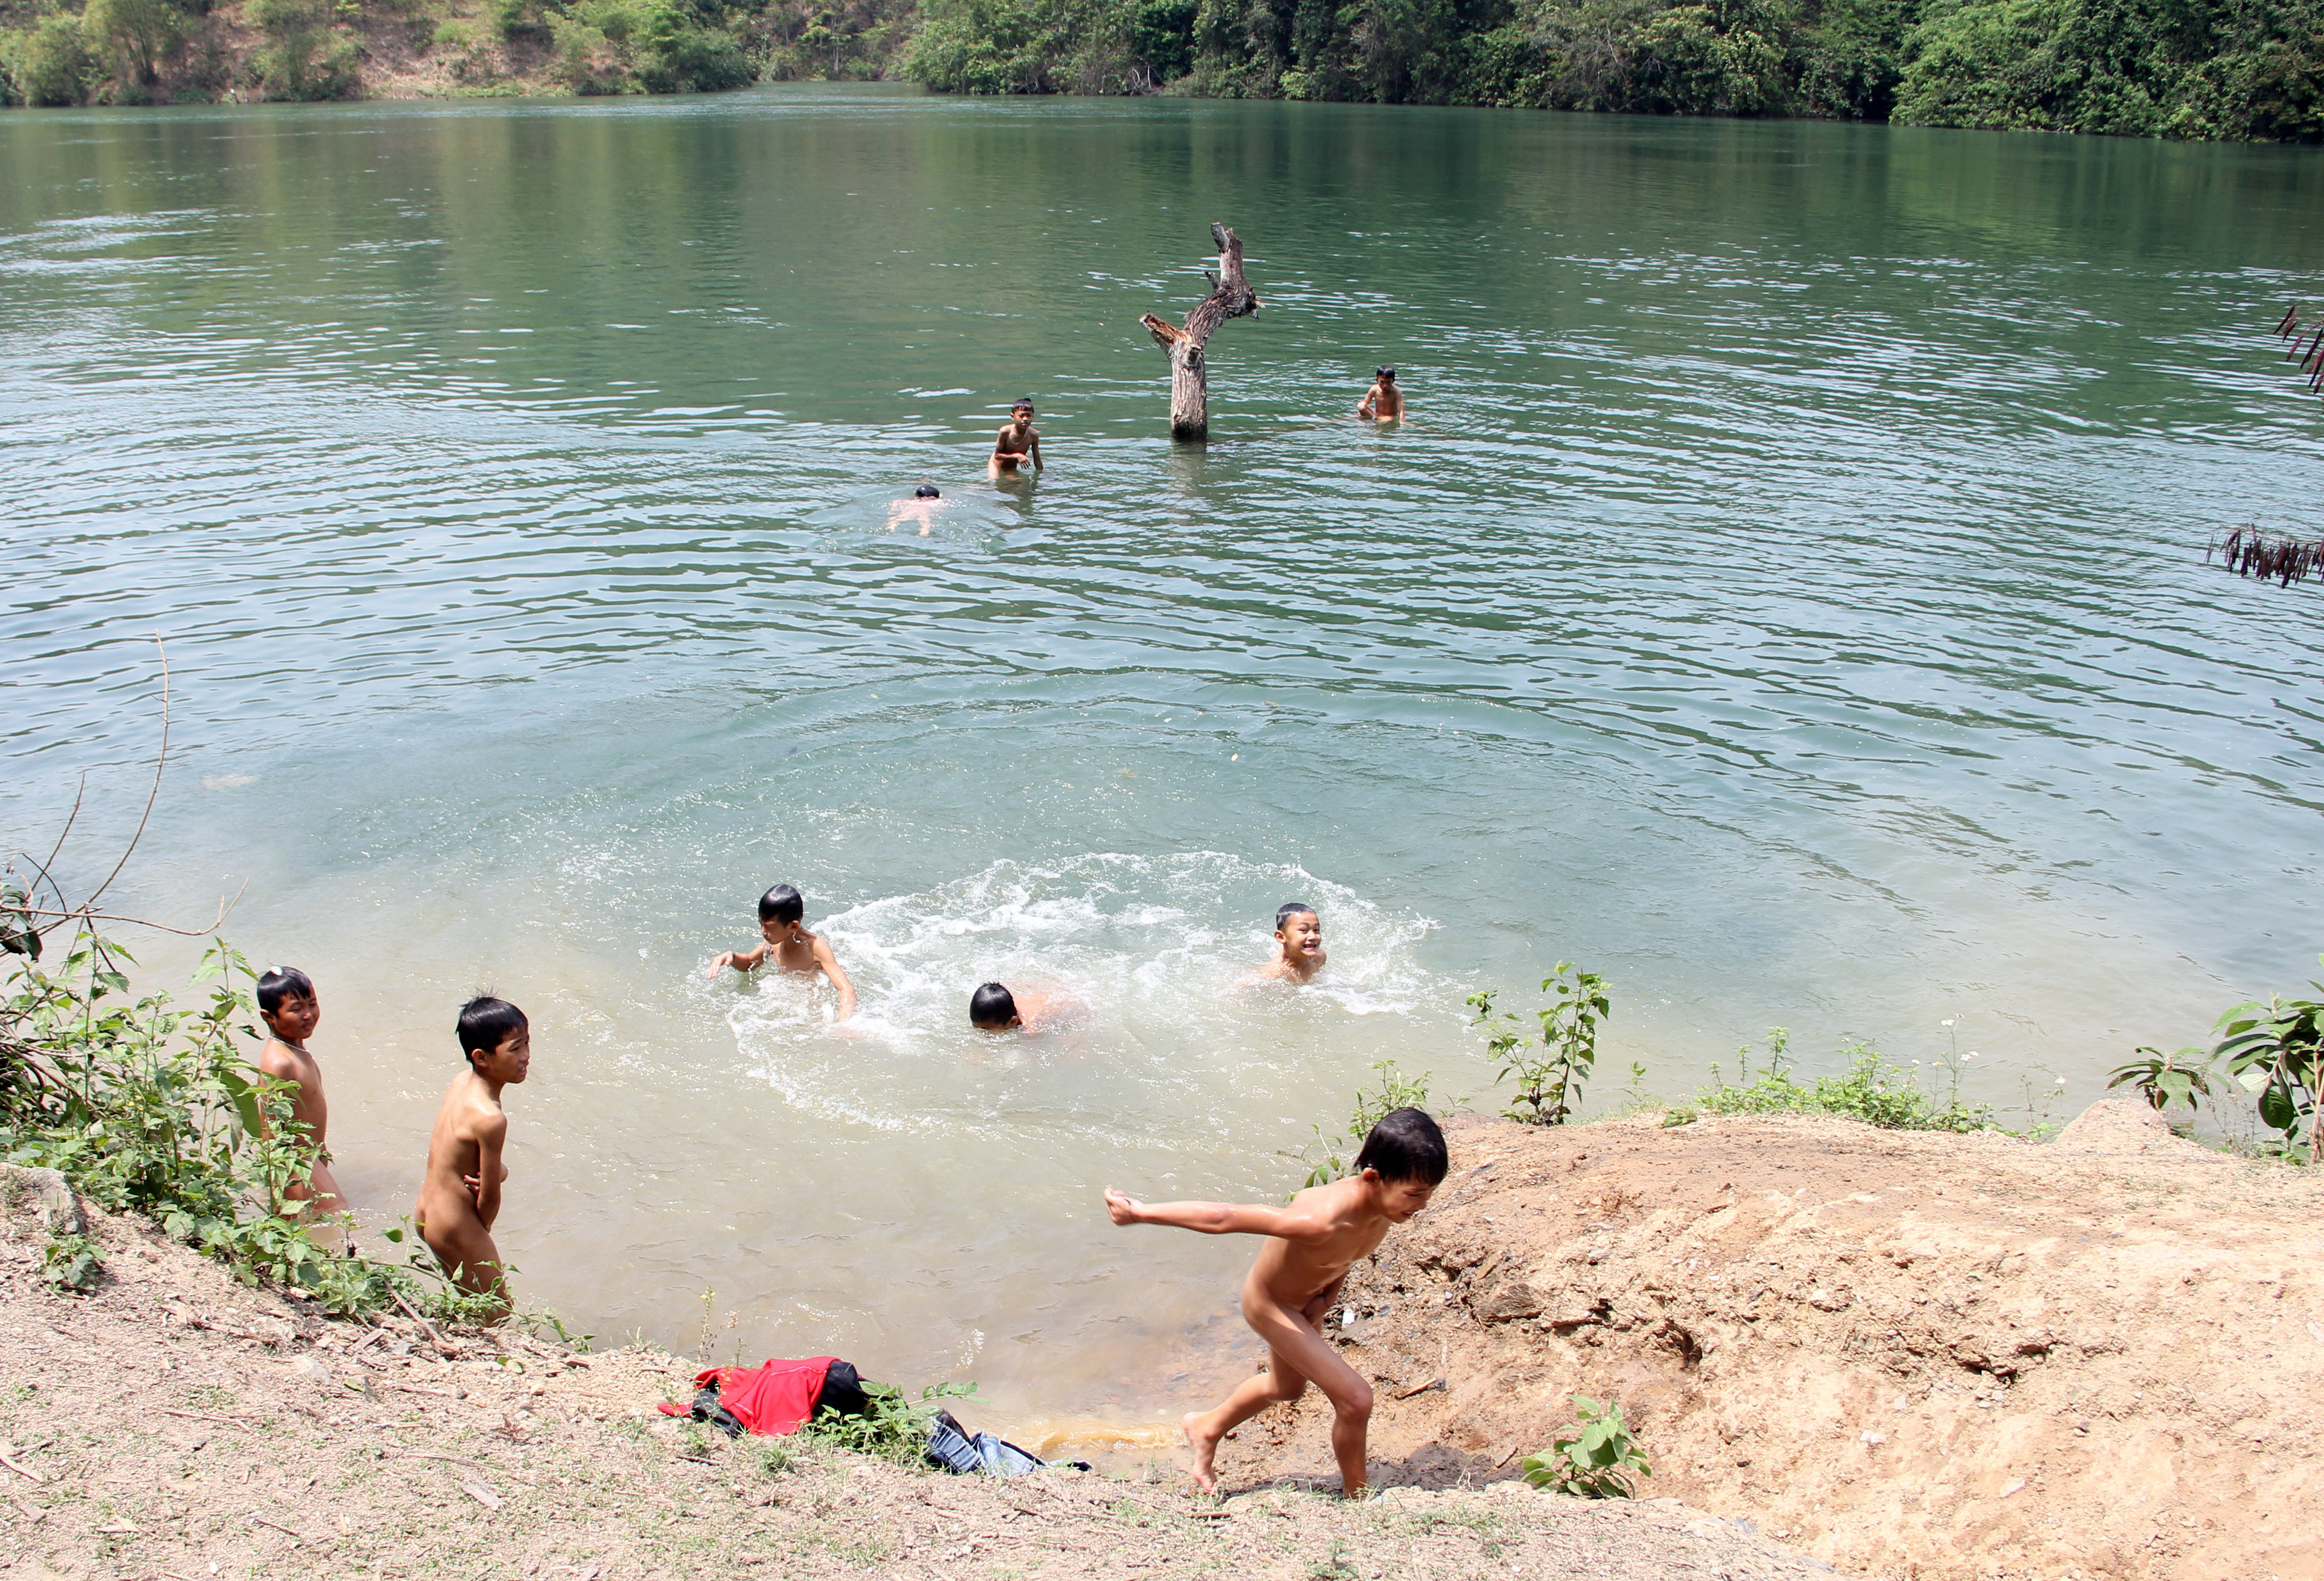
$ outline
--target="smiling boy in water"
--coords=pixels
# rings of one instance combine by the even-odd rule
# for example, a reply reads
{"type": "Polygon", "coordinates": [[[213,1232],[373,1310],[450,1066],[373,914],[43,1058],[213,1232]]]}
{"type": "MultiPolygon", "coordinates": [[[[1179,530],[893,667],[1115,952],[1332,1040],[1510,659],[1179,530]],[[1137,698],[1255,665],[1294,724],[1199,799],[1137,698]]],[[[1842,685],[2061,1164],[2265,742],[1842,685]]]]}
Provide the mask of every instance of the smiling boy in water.
{"type": "Polygon", "coordinates": [[[1244,1319],[1269,1348],[1268,1369],[1244,1381],[1217,1408],[1186,1414],[1182,1423],[1194,1455],[1194,1479],[1204,1492],[1216,1492],[1215,1451],[1223,1436],[1271,1404],[1297,1400],[1312,1382],[1330,1399],[1334,1413],[1332,1441],[1346,1498],[1360,1497],[1367,1485],[1366,1435],[1374,1396],[1370,1384],[1333,1351],[1318,1329],[1353,1263],[1378,1248],[1390,1227],[1407,1221],[1425,1207],[1449,1169],[1443,1134],[1429,1115],[1410,1108],[1392,1111],[1370,1130],[1350,1178],[1300,1191],[1286,1208],[1189,1201],[1148,1206],[1110,1188],[1104,1195],[1114,1225],[1160,1224],[1210,1234],[1250,1234],[1268,1236],[1245,1282],[1240,1301],[1244,1319]]]}
{"type": "Polygon", "coordinates": [[[296,968],[273,967],[259,977],[254,993],[260,1014],[271,1032],[255,1062],[260,1072],[285,1084],[290,1106],[288,1119],[304,1130],[293,1133],[295,1145],[309,1163],[304,1173],[285,1184],[284,1197],[290,1201],[309,1205],[297,1211],[327,1216],[344,1211],[348,1205],[329,1167],[327,1136],[327,1105],[318,1061],[305,1044],[320,1022],[319,1000],[310,978],[296,968]]]}
{"type": "Polygon", "coordinates": [[[757,910],[764,943],[749,951],[723,952],[710,964],[705,976],[714,978],[725,966],[747,974],[772,959],[779,970],[795,974],[823,973],[838,996],[837,1021],[845,1022],[857,1007],[853,988],[826,941],[803,928],[804,898],[795,887],[787,884],[772,887],[759,899],[757,910]]]}
{"type": "Polygon", "coordinates": [[[414,1215],[415,1227],[456,1285],[472,1294],[495,1298],[485,1321],[496,1321],[509,1310],[502,1258],[492,1235],[508,1172],[503,1162],[508,1120],[501,1100],[504,1087],[525,1081],[530,1063],[530,1023],[518,1007],[496,997],[477,997],[461,1007],[455,1031],[470,1068],[448,1086],[432,1129],[425,1173],[414,1215]]]}
{"type": "Polygon", "coordinates": [[[1306,903],[1290,902],[1278,908],[1275,934],[1277,954],[1245,980],[1249,984],[1278,979],[1300,986],[1309,982],[1327,961],[1319,915],[1306,903]]]}

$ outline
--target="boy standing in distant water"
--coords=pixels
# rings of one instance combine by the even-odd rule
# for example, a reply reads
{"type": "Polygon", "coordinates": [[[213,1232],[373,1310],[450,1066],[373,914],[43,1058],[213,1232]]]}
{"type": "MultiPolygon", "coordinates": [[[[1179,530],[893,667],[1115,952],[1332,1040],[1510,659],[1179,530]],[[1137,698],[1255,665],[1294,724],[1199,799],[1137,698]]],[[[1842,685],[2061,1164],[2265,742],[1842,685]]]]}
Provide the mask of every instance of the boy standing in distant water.
{"type": "Polygon", "coordinates": [[[255,1062],[262,1074],[285,1083],[290,1107],[288,1120],[305,1128],[294,1134],[294,1145],[309,1158],[310,1167],[285,1185],[285,1199],[306,1205],[299,1210],[327,1217],[345,1210],[348,1205],[330,1169],[327,1138],[327,1106],[318,1062],[304,1043],[319,1024],[319,1001],[310,978],[296,968],[272,967],[258,979],[254,997],[270,1034],[255,1062]]]}
{"type": "Polygon", "coordinates": [[[525,1081],[530,1063],[530,1023],[518,1007],[496,997],[478,997],[463,1005],[455,1028],[469,1068],[448,1087],[432,1129],[425,1172],[414,1214],[414,1226],[454,1283],[466,1292],[495,1298],[485,1321],[496,1322],[509,1311],[503,1262],[492,1235],[508,1172],[503,1162],[508,1122],[501,1099],[505,1086],[525,1081]]]}
{"type": "Polygon", "coordinates": [[[1279,980],[1299,985],[1308,983],[1326,962],[1320,918],[1313,907],[1304,903],[1291,902],[1278,908],[1275,935],[1277,944],[1277,957],[1255,971],[1246,983],[1279,980]]]}
{"type": "Polygon", "coordinates": [[[999,430],[990,464],[994,476],[1018,474],[1020,463],[1029,460],[1037,473],[1043,468],[1038,431],[1033,428],[1034,407],[1028,396],[1013,404],[1010,421],[999,430]]]}
{"type": "Polygon", "coordinates": [[[1298,1192],[1285,1209],[1201,1201],[1145,1205],[1109,1187],[1104,1196],[1114,1225],[1160,1224],[1210,1234],[1251,1234],[1268,1236],[1242,1287],[1241,1308],[1245,1319],[1269,1348],[1268,1370],[1246,1380],[1213,1411],[1188,1413],[1181,1422],[1194,1454],[1194,1479],[1204,1492],[1216,1492],[1215,1451],[1224,1435],[1272,1403],[1292,1402],[1314,1383],[1333,1406],[1333,1446],[1346,1498],[1360,1497],[1368,1482],[1366,1447],[1373,1390],[1323,1338],[1318,1328],[1354,1262],[1377,1249],[1392,1226],[1406,1222],[1425,1206],[1449,1169],[1443,1135],[1429,1115],[1410,1108],[1391,1111],[1370,1130],[1349,1178],[1298,1192]]]}
{"type": "Polygon", "coordinates": [[[788,973],[806,974],[820,971],[828,979],[838,997],[837,1021],[845,1022],[856,1009],[856,997],[852,984],[825,940],[803,927],[804,902],[799,891],[788,884],[772,887],[758,901],[758,914],[764,943],[750,951],[722,952],[708,967],[706,976],[713,979],[725,966],[748,974],[772,958],[779,970],[788,973]]]}
{"type": "Polygon", "coordinates": [[[1376,380],[1360,402],[1355,414],[1360,419],[1379,422],[1398,421],[1404,416],[1404,400],[1397,382],[1397,370],[1390,365],[1376,369],[1376,380]]]}

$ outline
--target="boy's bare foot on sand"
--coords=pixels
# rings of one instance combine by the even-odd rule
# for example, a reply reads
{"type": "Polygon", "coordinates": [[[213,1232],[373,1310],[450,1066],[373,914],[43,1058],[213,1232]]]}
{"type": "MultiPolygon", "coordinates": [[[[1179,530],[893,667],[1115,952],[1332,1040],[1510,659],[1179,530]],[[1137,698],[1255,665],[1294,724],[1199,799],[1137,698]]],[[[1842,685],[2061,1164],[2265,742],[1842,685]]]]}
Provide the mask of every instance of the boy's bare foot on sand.
{"type": "Polygon", "coordinates": [[[1182,1429],[1194,1453],[1193,1480],[1204,1493],[1216,1494],[1217,1480],[1213,1461],[1221,1435],[1203,1433],[1197,1424],[1205,1412],[1188,1412],[1182,1419],[1182,1429]]]}

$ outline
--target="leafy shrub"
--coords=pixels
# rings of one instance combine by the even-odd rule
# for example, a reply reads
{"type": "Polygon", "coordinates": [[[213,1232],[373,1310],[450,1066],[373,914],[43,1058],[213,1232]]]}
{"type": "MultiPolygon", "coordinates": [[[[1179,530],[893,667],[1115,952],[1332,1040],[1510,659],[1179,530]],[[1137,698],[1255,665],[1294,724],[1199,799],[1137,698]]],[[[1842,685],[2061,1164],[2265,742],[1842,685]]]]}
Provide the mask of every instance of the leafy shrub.
{"type": "Polygon", "coordinates": [[[877,1457],[905,1466],[927,1464],[929,1429],[944,1400],[973,1396],[979,1388],[974,1383],[936,1384],[923,1389],[917,1402],[908,1400],[900,1387],[866,1381],[862,1386],[871,1402],[869,1411],[862,1416],[845,1416],[825,1407],[801,1431],[815,1441],[853,1452],[877,1457]]]}
{"type": "Polygon", "coordinates": [[[9,85],[9,97],[30,106],[59,106],[85,103],[104,78],[103,63],[87,43],[78,16],[59,13],[42,16],[32,28],[6,34],[5,56],[0,61],[9,85]]]}
{"type": "Polygon", "coordinates": [[[1539,1025],[1530,1034],[1516,1013],[1496,1013],[1493,993],[1483,990],[1466,1001],[1477,1011],[1476,1025],[1490,1028],[1487,1057],[1501,1065],[1496,1080],[1516,1078],[1518,1090],[1505,1115],[1526,1123],[1548,1126],[1567,1123],[1580,1100],[1582,1087],[1594,1070],[1599,1023],[1610,1016],[1610,1001],[1604,978],[1562,961],[1541,984],[1542,993],[1554,995],[1553,1003],[1534,1012],[1539,1025]]]}
{"type": "Polygon", "coordinates": [[[1633,1496],[1632,1476],[1651,1476],[1647,1461],[1623,1419],[1618,1403],[1609,1398],[1603,1405],[1589,1397],[1573,1396],[1579,1430],[1555,1439],[1549,1451],[1527,1457],[1520,1463],[1525,1481],[1534,1488],[1592,1498],[1633,1496]]]}
{"type": "Polygon", "coordinates": [[[1912,1073],[1886,1061],[1869,1044],[1853,1042],[1840,1049],[1847,1064],[1844,1074],[1821,1077],[1806,1086],[1798,1082],[1779,1064],[1755,1082],[1730,1086],[1714,1078],[1714,1086],[1695,1098],[1696,1108],[1715,1115],[1822,1113],[1853,1118],[1885,1129],[1963,1132],[1983,1129],[1994,1123],[1990,1107],[1963,1105],[1956,1089],[1941,1103],[1924,1090],[1912,1073]]]}
{"type": "Polygon", "coordinates": [[[357,92],[360,48],[350,32],[334,24],[335,10],[325,0],[245,0],[244,18],[260,30],[265,41],[252,58],[250,70],[261,93],[269,99],[300,101],[327,100],[352,97],[357,92]]]}
{"type": "Polygon", "coordinates": [[[171,0],[88,0],[81,18],[81,35],[114,79],[115,102],[143,102],[150,99],[160,79],[162,60],[182,44],[184,14],[171,0]]]}
{"type": "Polygon", "coordinates": [[[68,1234],[52,1236],[42,1247],[42,1278],[53,1287],[79,1291],[92,1290],[97,1282],[103,1268],[102,1245],[86,1235],[68,1234]]]}
{"type": "Polygon", "coordinates": [[[283,1085],[260,1074],[240,1054],[236,1034],[255,1039],[249,963],[222,940],[207,950],[194,981],[209,986],[206,1003],[180,1009],[164,994],[134,997],[124,968],[135,962],[119,945],[83,930],[54,965],[11,953],[0,998],[0,1155],[13,1164],[59,1169],[85,1198],[109,1210],[144,1212],[168,1235],[216,1258],[245,1283],[276,1283],[340,1312],[368,1312],[400,1301],[467,1321],[476,1313],[418,1260],[402,1268],[318,1247],[305,1224],[285,1215],[290,1184],[310,1167],[283,1085]]]}
{"type": "Polygon", "coordinates": [[[1426,1108],[1429,1098],[1429,1071],[1410,1081],[1402,1076],[1394,1059],[1378,1062],[1371,1068],[1380,1075],[1378,1089],[1359,1088],[1348,1128],[1342,1136],[1328,1136],[1316,1126],[1314,1139],[1300,1154],[1312,1166],[1304,1184],[1312,1187],[1344,1178],[1354,1171],[1352,1163],[1373,1127],[1390,1111],[1403,1108],[1426,1108]],[[1321,1159],[1312,1156],[1321,1149],[1321,1159]]]}
{"type": "MultiPolygon", "coordinates": [[[[2304,1140],[2310,1163],[2324,1153],[2324,1128],[2317,1125],[2319,1096],[2324,1096],[2324,1001],[2272,997],[2264,1004],[2253,1000],[2228,1009],[2215,1026],[2219,1037],[2213,1053],[2246,1089],[2255,1095],[2260,1119],[2281,1135],[2280,1151],[2287,1153],[2304,1140]]],[[[2324,983],[2310,983],[2321,994],[2324,983]]]]}

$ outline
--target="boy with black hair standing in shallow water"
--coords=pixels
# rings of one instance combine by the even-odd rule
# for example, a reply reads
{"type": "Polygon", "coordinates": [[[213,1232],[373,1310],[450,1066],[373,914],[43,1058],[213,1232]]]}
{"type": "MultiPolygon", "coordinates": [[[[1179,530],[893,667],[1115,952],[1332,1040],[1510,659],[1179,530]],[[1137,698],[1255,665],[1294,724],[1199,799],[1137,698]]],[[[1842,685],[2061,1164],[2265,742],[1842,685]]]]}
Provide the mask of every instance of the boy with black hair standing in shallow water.
{"type": "Polygon", "coordinates": [[[454,1283],[467,1293],[494,1298],[484,1321],[496,1321],[509,1311],[502,1258],[492,1236],[508,1172],[503,1163],[508,1120],[500,1098],[505,1086],[525,1081],[530,1065],[530,1023],[519,1008],[497,997],[477,997],[462,1007],[455,1029],[469,1067],[447,1089],[432,1129],[425,1173],[413,1218],[416,1228],[454,1283]]]}
{"type": "Polygon", "coordinates": [[[1354,1261],[1376,1250],[1391,1227],[1406,1222],[1425,1206],[1449,1169],[1443,1134],[1429,1115],[1410,1108],[1390,1111],[1369,1134],[1350,1178],[1299,1191],[1285,1209],[1194,1201],[1148,1206],[1109,1187],[1105,1199],[1114,1225],[1160,1224],[1211,1234],[1253,1234],[1268,1237],[1244,1283],[1240,1304],[1245,1319],[1269,1348],[1268,1370],[1244,1381],[1219,1406],[1182,1419],[1194,1457],[1194,1479],[1204,1492],[1216,1492],[1215,1451],[1223,1436],[1271,1404],[1296,1400],[1312,1382],[1331,1400],[1335,1416],[1331,1439],[1347,1498],[1360,1497],[1367,1487],[1366,1433],[1374,1399],[1370,1386],[1321,1337],[1320,1326],[1354,1261]]]}
{"type": "Polygon", "coordinates": [[[1010,423],[1000,429],[989,464],[993,477],[1019,474],[1021,464],[1029,461],[1036,473],[1043,469],[1038,432],[1033,427],[1034,408],[1029,396],[1014,402],[1010,423]]]}
{"type": "Polygon", "coordinates": [[[1360,419],[1382,423],[1402,420],[1404,414],[1404,400],[1397,381],[1397,370],[1388,365],[1376,369],[1376,380],[1360,402],[1355,414],[1360,419]]]}
{"type": "Polygon", "coordinates": [[[724,967],[747,973],[771,961],[780,971],[807,976],[819,971],[828,979],[839,999],[835,1021],[845,1022],[856,1009],[856,997],[851,982],[825,939],[803,928],[804,897],[793,886],[784,884],[772,887],[759,899],[757,910],[764,943],[749,951],[721,952],[707,968],[706,977],[715,978],[724,967]]]}
{"type": "Polygon", "coordinates": [[[294,1134],[296,1145],[310,1163],[307,1173],[286,1183],[284,1198],[325,1217],[338,1213],[348,1206],[329,1166],[327,1135],[328,1114],[319,1062],[305,1044],[320,1022],[319,999],[309,975],[295,968],[272,967],[257,979],[254,998],[270,1034],[255,1063],[262,1073],[285,1084],[283,1091],[290,1101],[289,1120],[305,1130],[294,1134]]]}

